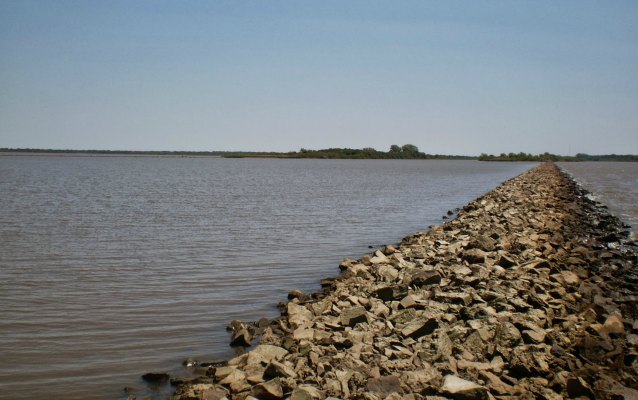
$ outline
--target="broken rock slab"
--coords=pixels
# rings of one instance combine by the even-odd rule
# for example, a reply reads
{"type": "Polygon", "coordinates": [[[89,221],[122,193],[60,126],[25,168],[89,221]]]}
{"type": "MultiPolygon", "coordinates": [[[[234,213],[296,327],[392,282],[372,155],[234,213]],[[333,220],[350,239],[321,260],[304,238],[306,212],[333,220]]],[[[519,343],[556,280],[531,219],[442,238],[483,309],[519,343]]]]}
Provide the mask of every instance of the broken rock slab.
{"type": "Polygon", "coordinates": [[[483,400],[488,399],[488,392],[487,388],[470,381],[461,378],[455,375],[446,375],[444,379],[443,383],[440,389],[441,394],[448,396],[453,399],[458,400],[483,400]]]}

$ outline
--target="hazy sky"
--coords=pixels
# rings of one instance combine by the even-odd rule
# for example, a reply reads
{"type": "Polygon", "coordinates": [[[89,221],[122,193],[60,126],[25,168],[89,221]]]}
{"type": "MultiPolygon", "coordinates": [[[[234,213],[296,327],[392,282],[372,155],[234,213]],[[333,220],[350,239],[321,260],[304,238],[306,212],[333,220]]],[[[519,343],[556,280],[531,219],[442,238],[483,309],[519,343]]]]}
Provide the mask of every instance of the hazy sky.
{"type": "Polygon", "coordinates": [[[388,149],[391,144],[413,143],[427,153],[466,154],[516,152],[591,153],[638,153],[638,1],[212,1],[113,1],[0,0],[0,147],[76,149],[189,150],[265,150],[282,151],[339,147],[388,149]]]}

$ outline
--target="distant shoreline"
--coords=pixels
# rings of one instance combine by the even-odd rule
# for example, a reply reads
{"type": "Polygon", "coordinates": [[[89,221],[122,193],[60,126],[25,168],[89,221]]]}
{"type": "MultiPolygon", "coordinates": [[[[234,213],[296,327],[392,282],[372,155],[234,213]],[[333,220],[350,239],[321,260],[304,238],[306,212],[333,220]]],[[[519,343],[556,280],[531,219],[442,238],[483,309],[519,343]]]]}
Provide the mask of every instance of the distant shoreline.
{"type": "Polygon", "coordinates": [[[614,154],[602,155],[591,155],[580,153],[575,156],[566,156],[547,153],[536,155],[521,152],[517,153],[501,154],[496,156],[483,153],[477,156],[427,154],[419,151],[416,147],[406,149],[407,144],[401,148],[393,145],[390,151],[386,152],[380,151],[370,148],[359,149],[335,148],[316,150],[301,149],[300,151],[282,152],[221,151],[145,151],[123,150],[84,150],[26,149],[0,148],[0,156],[50,156],[73,157],[121,157],[125,156],[144,157],[206,158],[268,158],[291,159],[409,159],[413,160],[424,159],[453,160],[504,161],[538,162],[547,160],[572,162],[585,161],[619,161],[638,162],[638,155],[618,155],[614,154]]]}

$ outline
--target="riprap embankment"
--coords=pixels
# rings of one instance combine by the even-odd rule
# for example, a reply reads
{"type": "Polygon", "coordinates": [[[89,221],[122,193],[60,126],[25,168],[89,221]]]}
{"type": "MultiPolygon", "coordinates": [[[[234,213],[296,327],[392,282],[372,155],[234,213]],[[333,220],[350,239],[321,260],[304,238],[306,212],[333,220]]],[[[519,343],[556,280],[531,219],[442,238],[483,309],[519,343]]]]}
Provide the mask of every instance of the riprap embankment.
{"type": "Polygon", "coordinates": [[[585,192],[551,163],[545,163],[509,181],[466,206],[454,220],[406,238],[396,246],[387,246],[358,260],[343,260],[339,277],[322,280],[322,291],[308,295],[293,290],[280,318],[245,324],[236,321],[232,326],[234,343],[247,345],[254,342],[259,345],[242,355],[221,363],[198,363],[196,378],[171,380],[177,388],[174,399],[283,399],[304,400],[334,398],[375,399],[556,399],[579,398],[602,399],[638,399],[638,278],[635,243],[631,242],[623,224],[600,204],[590,200],[585,192]]]}

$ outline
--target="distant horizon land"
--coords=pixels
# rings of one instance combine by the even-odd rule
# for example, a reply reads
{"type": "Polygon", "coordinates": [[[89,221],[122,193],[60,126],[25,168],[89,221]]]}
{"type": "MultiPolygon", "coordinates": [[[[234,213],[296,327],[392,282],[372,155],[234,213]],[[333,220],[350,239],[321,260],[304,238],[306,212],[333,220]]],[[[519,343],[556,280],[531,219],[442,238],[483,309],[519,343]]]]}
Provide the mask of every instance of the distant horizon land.
{"type": "Polygon", "coordinates": [[[638,161],[638,154],[602,154],[592,155],[584,153],[577,153],[573,155],[559,155],[546,152],[535,155],[523,152],[515,153],[501,153],[497,155],[488,154],[483,152],[479,155],[465,155],[435,154],[419,152],[415,146],[415,152],[407,154],[395,153],[391,151],[385,152],[370,148],[359,149],[343,148],[333,148],[314,150],[303,148],[297,151],[293,150],[286,152],[277,151],[227,150],[130,150],[80,149],[9,148],[0,148],[0,153],[41,154],[79,154],[102,155],[155,155],[159,156],[166,155],[178,156],[182,155],[203,156],[216,156],[228,158],[325,158],[336,159],[477,159],[483,161],[540,161],[544,160],[565,161],[638,161]]]}

